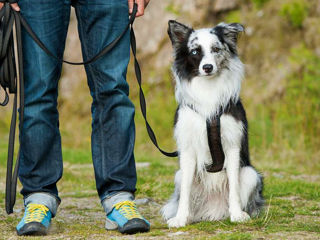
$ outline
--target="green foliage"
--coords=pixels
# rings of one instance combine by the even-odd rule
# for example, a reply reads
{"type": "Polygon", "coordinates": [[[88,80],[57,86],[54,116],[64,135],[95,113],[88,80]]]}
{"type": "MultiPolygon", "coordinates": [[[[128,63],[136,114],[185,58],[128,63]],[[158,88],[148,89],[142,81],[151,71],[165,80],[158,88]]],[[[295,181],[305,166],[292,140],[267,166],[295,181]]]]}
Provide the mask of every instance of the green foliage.
{"type": "Polygon", "coordinates": [[[174,4],[174,2],[172,2],[168,4],[166,8],[166,11],[175,15],[180,15],[180,7],[174,4]]]}
{"type": "Polygon", "coordinates": [[[320,58],[317,56],[309,49],[303,45],[299,46],[291,49],[291,53],[290,60],[295,71],[288,77],[289,81],[287,86],[285,95],[283,98],[281,103],[275,110],[280,120],[285,124],[282,125],[294,133],[295,133],[297,137],[303,135],[305,143],[309,145],[317,145],[319,142],[318,134],[320,133],[320,103],[319,99],[320,93],[320,58]]]}
{"type": "Polygon", "coordinates": [[[241,12],[238,10],[233,10],[235,11],[230,11],[225,17],[224,21],[228,23],[232,23],[236,22],[240,23],[241,21],[241,12]]]}
{"type": "Polygon", "coordinates": [[[304,0],[293,0],[295,1],[290,1],[282,5],[280,12],[280,14],[286,18],[293,26],[298,28],[302,27],[304,19],[305,19],[308,13],[308,5],[306,1],[304,0]]]}
{"type": "Polygon", "coordinates": [[[254,4],[256,7],[261,8],[265,3],[269,1],[270,0],[251,0],[254,4]]]}

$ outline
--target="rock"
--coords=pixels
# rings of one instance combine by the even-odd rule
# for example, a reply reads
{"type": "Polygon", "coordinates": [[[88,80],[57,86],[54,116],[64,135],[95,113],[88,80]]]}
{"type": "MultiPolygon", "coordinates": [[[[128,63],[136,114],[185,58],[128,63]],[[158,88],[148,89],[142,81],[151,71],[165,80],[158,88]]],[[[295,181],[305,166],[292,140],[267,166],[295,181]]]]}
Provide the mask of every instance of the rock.
{"type": "Polygon", "coordinates": [[[253,27],[249,26],[247,28],[246,26],[245,33],[247,36],[252,36],[254,31],[253,27]]]}
{"type": "Polygon", "coordinates": [[[213,11],[216,12],[221,12],[235,9],[236,8],[238,4],[238,0],[217,0],[214,2],[213,11]]]}
{"type": "Polygon", "coordinates": [[[139,55],[145,55],[149,54],[154,53],[158,50],[160,42],[167,37],[167,33],[168,21],[176,18],[175,14],[166,10],[168,4],[168,0],[164,0],[160,1],[151,1],[143,17],[137,18],[134,27],[136,35],[137,40],[137,44],[139,55]]]}
{"type": "Polygon", "coordinates": [[[188,233],[189,232],[177,231],[179,232],[169,233],[168,236],[171,237],[183,235],[187,235],[188,233]]]}
{"type": "Polygon", "coordinates": [[[137,205],[143,205],[147,204],[151,202],[151,199],[149,198],[143,198],[141,199],[136,199],[135,202],[137,205]]]}
{"type": "Polygon", "coordinates": [[[139,168],[148,168],[150,166],[150,162],[136,162],[136,167],[139,168]]]}
{"type": "Polygon", "coordinates": [[[204,16],[208,9],[208,5],[213,0],[160,0],[162,1],[152,0],[148,6],[143,17],[137,19],[135,25],[135,29],[137,41],[138,49],[140,54],[145,55],[149,54],[156,53],[163,41],[169,41],[167,34],[168,21],[172,19],[183,22],[183,23],[192,25],[196,21],[200,21],[204,16]]]}

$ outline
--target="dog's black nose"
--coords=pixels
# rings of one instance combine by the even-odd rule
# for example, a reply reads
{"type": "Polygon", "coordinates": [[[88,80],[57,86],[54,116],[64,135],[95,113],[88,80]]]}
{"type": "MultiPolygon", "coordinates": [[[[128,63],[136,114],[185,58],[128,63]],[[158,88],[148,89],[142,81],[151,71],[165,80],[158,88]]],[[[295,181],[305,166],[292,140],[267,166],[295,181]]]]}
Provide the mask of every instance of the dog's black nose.
{"type": "Polygon", "coordinates": [[[207,64],[203,65],[203,70],[207,73],[211,73],[213,69],[213,65],[211,64],[207,64]]]}

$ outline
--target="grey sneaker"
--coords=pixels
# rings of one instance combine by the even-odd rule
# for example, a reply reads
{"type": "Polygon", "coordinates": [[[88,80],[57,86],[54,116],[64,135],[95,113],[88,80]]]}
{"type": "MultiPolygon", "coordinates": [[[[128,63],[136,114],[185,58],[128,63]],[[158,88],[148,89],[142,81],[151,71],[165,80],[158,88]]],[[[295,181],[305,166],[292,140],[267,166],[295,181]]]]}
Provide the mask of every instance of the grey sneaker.
{"type": "Polygon", "coordinates": [[[120,233],[127,234],[134,234],[140,232],[148,232],[150,229],[150,224],[137,210],[136,204],[132,201],[124,201],[118,203],[113,206],[113,210],[107,215],[106,220],[105,228],[108,230],[113,230],[118,229],[120,233]]]}

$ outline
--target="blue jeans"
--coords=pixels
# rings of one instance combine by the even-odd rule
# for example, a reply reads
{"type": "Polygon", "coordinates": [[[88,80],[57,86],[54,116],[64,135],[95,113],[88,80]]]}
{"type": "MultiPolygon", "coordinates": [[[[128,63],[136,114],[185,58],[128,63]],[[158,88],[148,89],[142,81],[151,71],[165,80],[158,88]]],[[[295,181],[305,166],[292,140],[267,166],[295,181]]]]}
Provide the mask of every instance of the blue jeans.
{"type": "MultiPolygon", "coordinates": [[[[85,66],[90,92],[93,99],[92,106],[92,154],[97,190],[101,201],[120,192],[127,192],[132,195],[135,191],[136,179],[136,172],[133,152],[135,139],[134,112],[134,106],[128,97],[129,89],[126,79],[127,68],[130,56],[129,31],[110,53],[95,62],[85,66]]],[[[23,30],[23,43],[25,86],[25,104],[24,121],[20,138],[21,144],[19,178],[23,186],[21,192],[25,199],[36,193],[43,193],[42,197],[47,196],[53,197],[58,205],[60,201],[56,184],[62,175],[63,168],[59,127],[59,115],[57,109],[58,83],[61,74],[62,64],[45,54],[23,30]]],[[[128,22],[128,0],[76,0],[72,2],[76,10],[79,32],[84,60],[90,59],[121,33],[128,22]]],[[[44,44],[58,57],[62,59],[64,50],[70,15],[71,0],[20,0],[21,13],[44,44]]]]}

